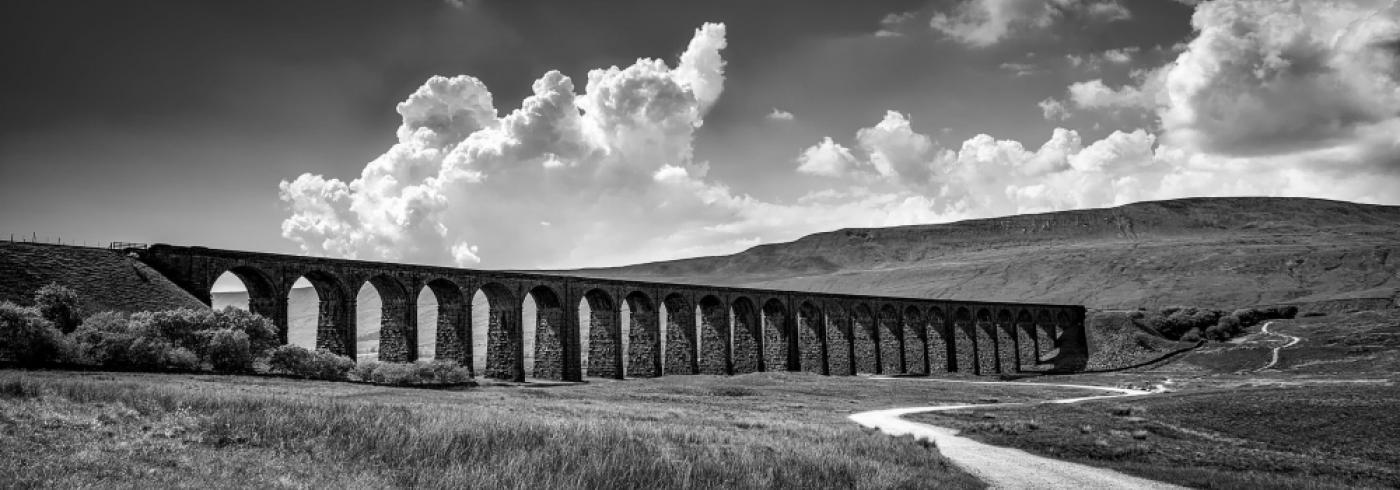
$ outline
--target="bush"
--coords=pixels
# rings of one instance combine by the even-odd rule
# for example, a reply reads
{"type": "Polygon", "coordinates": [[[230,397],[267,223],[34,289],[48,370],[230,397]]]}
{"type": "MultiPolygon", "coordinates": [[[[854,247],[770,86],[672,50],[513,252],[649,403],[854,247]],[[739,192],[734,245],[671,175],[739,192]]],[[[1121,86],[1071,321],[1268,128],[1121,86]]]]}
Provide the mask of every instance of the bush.
{"type": "Polygon", "coordinates": [[[1180,340],[1187,342],[1199,342],[1202,338],[1202,330],[1199,328],[1193,328],[1181,336],[1180,340]]]}
{"type": "Polygon", "coordinates": [[[369,382],[373,382],[373,376],[380,363],[375,360],[364,360],[356,363],[350,373],[353,378],[360,381],[369,382]]]}
{"type": "Polygon", "coordinates": [[[355,363],[348,358],[325,351],[311,351],[299,346],[285,345],[272,350],[268,362],[270,370],[277,373],[286,374],[314,379],[331,380],[344,380],[349,372],[355,367],[355,363]]]}
{"type": "Polygon", "coordinates": [[[158,322],[154,321],[151,313],[140,313],[133,315],[105,311],[88,317],[72,335],[78,359],[82,362],[113,368],[132,369],[166,369],[195,370],[199,368],[201,356],[193,349],[180,345],[152,332],[158,322]]]}
{"type": "Polygon", "coordinates": [[[207,359],[208,353],[204,351],[208,344],[208,338],[214,331],[229,330],[243,333],[248,339],[252,357],[261,357],[280,343],[279,333],[269,320],[258,315],[237,308],[227,307],[221,310],[209,310],[185,308],[165,311],[140,313],[133,315],[131,321],[136,324],[132,329],[135,334],[163,338],[178,346],[193,351],[207,359]]]}
{"type": "Polygon", "coordinates": [[[383,384],[404,386],[415,385],[459,384],[470,381],[471,375],[469,370],[452,361],[436,360],[430,362],[398,363],[371,361],[360,362],[353,370],[353,376],[361,381],[383,384]]]}
{"type": "Polygon", "coordinates": [[[253,356],[248,335],[241,331],[228,329],[214,331],[208,335],[209,340],[206,349],[207,357],[214,370],[224,372],[246,372],[252,369],[253,356]]]}
{"type": "Polygon", "coordinates": [[[432,373],[427,377],[435,383],[442,384],[455,384],[467,382],[472,379],[471,371],[455,362],[447,360],[434,360],[426,364],[428,372],[432,373]]]}
{"type": "Polygon", "coordinates": [[[79,300],[77,294],[70,288],[54,283],[50,283],[37,290],[34,297],[35,307],[40,315],[63,333],[67,334],[73,332],[82,320],[79,310],[79,300]]]}
{"type": "Polygon", "coordinates": [[[379,362],[371,375],[371,381],[375,383],[398,385],[407,385],[420,384],[424,381],[420,375],[420,371],[415,364],[379,362]]]}
{"type": "Polygon", "coordinates": [[[22,307],[9,302],[2,302],[0,306],[0,359],[11,361],[23,366],[35,366],[48,364],[65,360],[71,350],[66,338],[47,320],[43,318],[37,309],[22,307]]]}

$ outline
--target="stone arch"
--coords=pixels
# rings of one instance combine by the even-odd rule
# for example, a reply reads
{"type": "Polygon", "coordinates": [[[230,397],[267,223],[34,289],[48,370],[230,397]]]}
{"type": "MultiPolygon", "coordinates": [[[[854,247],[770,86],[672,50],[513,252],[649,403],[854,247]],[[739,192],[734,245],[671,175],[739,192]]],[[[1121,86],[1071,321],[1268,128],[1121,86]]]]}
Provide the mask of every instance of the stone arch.
{"type": "Polygon", "coordinates": [[[471,361],[469,324],[470,316],[470,303],[463,292],[463,288],[448,278],[437,277],[428,279],[419,293],[420,297],[425,291],[434,296],[437,305],[436,326],[434,333],[433,359],[451,361],[463,366],[470,366],[471,361]]]}
{"type": "Polygon", "coordinates": [[[852,360],[855,373],[882,373],[882,353],[880,349],[880,336],[883,332],[879,331],[875,314],[869,305],[861,302],[854,307],[851,316],[852,360]]]}
{"type": "Polygon", "coordinates": [[[830,375],[854,375],[853,350],[851,319],[850,309],[841,301],[828,301],[824,307],[824,312],[826,319],[826,355],[828,371],[830,375]]]}
{"type": "Polygon", "coordinates": [[[729,317],[729,312],[725,302],[715,295],[705,295],[697,303],[700,325],[699,344],[699,366],[701,374],[723,375],[732,374],[729,317]]]}
{"type": "Polygon", "coordinates": [[[827,363],[827,347],[825,335],[825,325],[824,312],[818,305],[811,301],[802,301],[798,307],[796,327],[800,351],[800,366],[803,371],[825,375],[830,373],[829,367],[827,363]]]}
{"type": "Polygon", "coordinates": [[[997,315],[994,325],[994,341],[996,356],[996,372],[1005,373],[1020,371],[1020,364],[1014,331],[1014,316],[1011,310],[1007,308],[1001,308],[997,311],[997,315]]]}
{"type": "Polygon", "coordinates": [[[890,304],[884,304],[878,311],[877,323],[879,328],[877,337],[879,354],[881,365],[880,372],[886,374],[905,374],[904,362],[902,317],[897,308],[890,304]]]}
{"type": "Polygon", "coordinates": [[[732,300],[730,308],[731,312],[732,340],[731,346],[732,372],[736,374],[742,374],[765,371],[762,356],[762,348],[763,340],[759,312],[752,299],[746,296],[738,296],[732,300]]]}
{"type": "Polygon", "coordinates": [[[588,356],[587,375],[592,377],[623,379],[623,355],[619,306],[607,292],[601,289],[595,288],[584,292],[581,302],[586,302],[589,309],[588,327],[588,356]]]}
{"type": "Polygon", "coordinates": [[[634,377],[653,377],[660,376],[662,372],[661,359],[662,361],[659,326],[659,310],[650,297],[641,291],[633,291],[625,295],[624,300],[630,313],[628,334],[629,340],[627,375],[634,377]]]}
{"type": "Polygon", "coordinates": [[[1038,363],[1039,353],[1036,338],[1035,322],[1030,311],[1023,308],[1018,311],[1015,322],[1014,329],[1016,336],[1016,342],[1019,358],[1022,366],[1029,364],[1033,366],[1038,363]]]}
{"type": "Polygon", "coordinates": [[[761,310],[763,337],[764,367],[769,371],[800,371],[800,357],[797,339],[794,330],[794,324],[783,302],[776,298],[769,298],[763,305],[761,310]]]}
{"type": "Polygon", "coordinates": [[[942,308],[935,306],[929,308],[927,313],[928,335],[929,341],[926,349],[930,374],[953,372],[957,370],[952,364],[957,361],[954,351],[956,344],[956,338],[950,325],[949,318],[942,308]]]}
{"type": "MultiPolygon", "coordinates": [[[[364,285],[369,285],[378,296],[380,303],[378,334],[377,358],[382,362],[414,362],[417,358],[416,301],[411,301],[408,287],[397,278],[387,274],[374,274],[363,280],[357,288],[357,303],[365,290],[364,285]]],[[[361,325],[362,331],[369,325],[361,325]]],[[[361,350],[357,344],[356,353],[361,350]]]]}
{"type": "Polygon", "coordinates": [[[679,293],[666,295],[662,303],[666,314],[665,325],[664,370],[665,374],[685,375],[698,373],[696,353],[697,345],[695,331],[695,318],[694,311],[686,297],[679,293]]]}
{"type": "Polygon", "coordinates": [[[486,364],[482,374],[488,378],[509,380],[520,382],[525,380],[523,341],[523,332],[521,324],[521,300],[517,300],[511,289],[501,283],[491,282],[479,286],[478,290],[485,294],[488,306],[486,333],[486,364]]]}
{"type": "Polygon", "coordinates": [[[224,274],[229,274],[242,283],[246,292],[247,302],[245,306],[247,311],[264,317],[273,322],[279,332],[279,337],[282,344],[288,344],[288,332],[286,302],[286,296],[279,297],[279,289],[269,275],[256,267],[245,265],[235,265],[213,275],[214,279],[204,290],[209,300],[205,303],[217,309],[217,306],[212,288],[224,274]]]}
{"type": "Polygon", "coordinates": [[[561,293],[549,284],[533,284],[516,303],[520,317],[518,326],[521,343],[521,370],[534,378],[550,380],[580,381],[582,377],[578,352],[578,339],[566,320],[565,302],[561,293]],[[529,332],[525,304],[528,298],[534,305],[533,332],[529,332]]]}
{"type": "Polygon", "coordinates": [[[903,336],[904,372],[921,375],[925,375],[930,373],[927,354],[928,336],[928,331],[924,316],[917,306],[907,305],[903,310],[901,326],[903,330],[903,336]]]}
{"type": "Polygon", "coordinates": [[[966,307],[960,307],[955,310],[953,320],[954,350],[955,354],[953,366],[957,372],[974,374],[978,372],[977,364],[976,334],[973,316],[970,310],[966,307]]]}

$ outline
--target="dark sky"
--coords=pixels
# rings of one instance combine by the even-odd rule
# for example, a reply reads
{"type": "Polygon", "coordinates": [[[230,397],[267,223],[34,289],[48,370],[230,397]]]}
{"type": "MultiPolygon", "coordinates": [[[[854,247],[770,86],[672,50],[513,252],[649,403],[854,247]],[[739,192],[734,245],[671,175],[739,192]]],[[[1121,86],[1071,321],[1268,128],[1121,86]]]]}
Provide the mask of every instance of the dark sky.
{"type": "MultiPolygon", "coordinates": [[[[1040,144],[1056,125],[1041,118],[1035,102],[1060,93],[1079,75],[1063,71],[1063,56],[1135,45],[1145,67],[1167,56],[1151,49],[1181,41],[1190,33],[1188,7],[1160,0],[1124,2],[1138,20],[1131,25],[1060,22],[1047,32],[972,51],[927,32],[927,13],[951,8],[954,2],[658,1],[470,2],[461,8],[439,1],[172,1],[92,2],[19,0],[0,5],[0,57],[7,65],[0,87],[0,232],[63,238],[67,241],[156,241],[287,252],[297,251],[278,231],[286,212],[277,197],[278,183],[306,172],[349,180],[394,142],[395,106],[431,75],[471,74],[487,83],[502,114],[516,108],[539,75],[554,68],[582,83],[589,69],[628,64],[640,56],[674,60],[702,22],[724,22],[728,29],[725,92],[696,137],[696,156],[711,163],[711,176],[740,192],[783,202],[809,191],[792,172],[794,156],[825,135],[847,136],[878,121],[887,108],[909,113],[917,129],[951,145],[981,132],[1040,144]],[[873,36],[888,13],[919,12],[908,34],[894,39],[873,36]],[[1005,63],[1042,63],[1044,72],[1034,77],[1009,76],[1005,63]],[[776,127],[763,116],[776,107],[798,114],[792,123],[776,127]]],[[[1086,136],[1101,137],[1108,128],[1085,127],[1086,136]]],[[[1127,68],[1103,76],[1127,80],[1127,68]]]]}

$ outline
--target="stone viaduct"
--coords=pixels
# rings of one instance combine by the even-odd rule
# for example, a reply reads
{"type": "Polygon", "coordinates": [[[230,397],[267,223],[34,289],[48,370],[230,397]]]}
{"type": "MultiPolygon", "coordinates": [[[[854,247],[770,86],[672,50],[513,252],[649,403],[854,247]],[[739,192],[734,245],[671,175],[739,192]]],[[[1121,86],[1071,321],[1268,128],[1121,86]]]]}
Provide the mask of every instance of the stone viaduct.
{"type": "Polygon", "coordinates": [[[528,377],[579,382],[583,377],[580,324],[588,325],[587,374],[592,377],[622,378],[685,374],[736,374],[763,371],[805,371],[829,375],[876,374],[1008,373],[1050,362],[1059,370],[1083,369],[1087,356],[1083,306],[964,301],[806,292],[578,277],[569,275],[477,270],[273,254],[158,244],[130,251],[206,304],[211,304],[211,285],[226,271],[238,276],[248,288],[250,310],[272,319],[287,342],[289,292],[299,277],[312,283],[320,299],[316,347],[355,358],[356,294],[367,281],[382,297],[379,359],[403,363],[417,359],[417,293],[426,286],[437,298],[436,356],[472,366],[472,328],[487,328],[485,377],[521,381],[528,377]],[[524,372],[522,305],[527,294],[537,303],[534,373],[524,372]],[[488,325],[472,325],[472,297],[480,290],[489,301],[488,325]],[[629,309],[628,354],[623,358],[622,303],[629,309]],[[590,317],[580,319],[579,304],[586,300],[590,317]],[[662,307],[667,310],[664,341],[660,329],[662,307]]]}

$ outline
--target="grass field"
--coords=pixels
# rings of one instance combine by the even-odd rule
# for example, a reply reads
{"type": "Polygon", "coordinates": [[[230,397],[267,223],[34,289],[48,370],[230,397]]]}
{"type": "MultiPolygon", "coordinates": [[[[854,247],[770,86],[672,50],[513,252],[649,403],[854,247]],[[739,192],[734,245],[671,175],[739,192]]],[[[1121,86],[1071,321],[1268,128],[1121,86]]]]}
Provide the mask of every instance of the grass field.
{"type": "Polygon", "coordinates": [[[360,488],[394,486],[521,488],[734,487],[826,488],[981,487],[980,482],[950,466],[935,450],[911,441],[864,431],[844,418],[850,411],[928,403],[1025,400],[1082,394],[1079,390],[1046,389],[825,377],[801,374],[764,374],[730,377],[697,376],[539,387],[500,385],[460,391],[440,391],[238,376],[4,371],[0,373],[0,479],[16,486],[204,486],[211,482],[242,486],[339,487],[360,488]]]}
{"type": "Polygon", "coordinates": [[[1280,381],[1262,386],[1236,385],[1155,396],[1060,405],[956,411],[916,415],[913,420],[961,429],[961,434],[991,444],[1020,448],[1040,455],[1104,467],[1157,480],[1204,488],[1343,488],[1400,486],[1400,411],[1395,410],[1400,388],[1391,382],[1369,383],[1337,382],[1317,379],[1280,381]]]}

